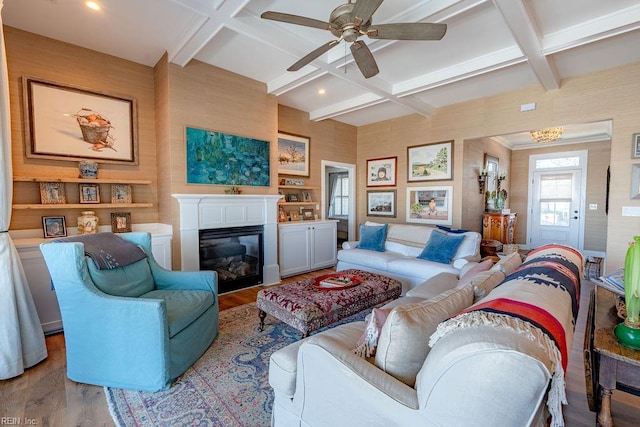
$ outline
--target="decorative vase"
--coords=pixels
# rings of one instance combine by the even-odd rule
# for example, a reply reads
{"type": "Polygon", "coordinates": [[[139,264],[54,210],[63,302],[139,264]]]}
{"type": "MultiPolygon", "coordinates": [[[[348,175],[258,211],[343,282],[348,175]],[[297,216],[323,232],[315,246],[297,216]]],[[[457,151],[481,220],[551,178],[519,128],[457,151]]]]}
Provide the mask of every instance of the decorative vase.
{"type": "Polygon", "coordinates": [[[90,234],[97,233],[99,220],[94,211],[83,211],[81,215],[77,218],[78,230],[78,234],[90,234]]]}
{"type": "Polygon", "coordinates": [[[640,350],[640,328],[630,326],[625,323],[619,323],[614,329],[614,333],[618,341],[623,345],[632,349],[636,350],[640,350]]]}
{"type": "Polygon", "coordinates": [[[495,200],[493,199],[487,199],[486,204],[486,210],[488,211],[495,210],[495,200]]]}
{"type": "Polygon", "coordinates": [[[498,209],[500,210],[504,208],[505,200],[502,198],[500,197],[496,199],[495,204],[496,209],[498,209]]]}
{"type": "Polygon", "coordinates": [[[79,166],[80,178],[87,179],[93,179],[97,178],[98,170],[98,163],[94,161],[84,160],[79,162],[79,166]]]}

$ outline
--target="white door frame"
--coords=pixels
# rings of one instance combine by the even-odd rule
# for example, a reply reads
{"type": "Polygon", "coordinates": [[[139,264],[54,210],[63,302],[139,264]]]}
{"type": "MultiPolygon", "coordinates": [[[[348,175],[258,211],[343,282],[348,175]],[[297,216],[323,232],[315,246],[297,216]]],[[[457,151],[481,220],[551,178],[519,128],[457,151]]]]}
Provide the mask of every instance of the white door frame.
{"type": "Polygon", "coordinates": [[[527,238],[526,247],[530,248],[532,228],[533,194],[533,190],[534,173],[536,172],[572,170],[581,169],[581,175],[579,205],[578,246],[576,249],[583,251],[584,242],[586,205],[587,166],[588,158],[588,150],[578,150],[574,151],[532,155],[529,157],[528,192],[527,212],[528,210],[527,221],[527,238]],[[535,169],[536,160],[560,157],[576,156],[580,157],[580,167],[571,167],[552,169],[535,169]]]}
{"type": "Polygon", "coordinates": [[[352,164],[337,162],[326,160],[321,160],[321,218],[326,219],[327,194],[326,189],[326,177],[327,173],[326,169],[330,167],[337,167],[347,169],[349,180],[349,204],[348,227],[348,240],[355,240],[355,228],[356,216],[355,218],[356,206],[355,198],[356,190],[356,165],[352,164]]]}

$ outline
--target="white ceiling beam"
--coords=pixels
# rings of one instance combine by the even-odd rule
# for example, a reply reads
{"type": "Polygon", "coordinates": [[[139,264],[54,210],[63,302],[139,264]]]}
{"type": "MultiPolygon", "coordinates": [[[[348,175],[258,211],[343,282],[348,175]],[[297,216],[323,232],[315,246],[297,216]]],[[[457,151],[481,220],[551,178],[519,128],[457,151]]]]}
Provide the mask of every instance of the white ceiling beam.
{"type": "Polygon", "coordinates": [[[344,101],[324,108],[314,110],[309,112],[309,116],[311,120],[318,121],[334,117],[338,115],[345,114],[378,104],[382,102],[388,101],[382,97],[369,93],[353,98],[344,101]]]}
{"type": "Polygon", "coordinates": [[[545,56],[537,29],[522,0],[493,0],[494,4],[503,17],[507,25],[541,85],[546,91],[560,88],[560,78],[558,73],[550,58],[545,56]]]}
{"type": "Polygon", "coordinates": [[[598,17],[594,19],[544,36],[542,40],[543,51],[547,55],[567,50],[632,31],[640,29],[640,4],[610,14],[598,17]]]}

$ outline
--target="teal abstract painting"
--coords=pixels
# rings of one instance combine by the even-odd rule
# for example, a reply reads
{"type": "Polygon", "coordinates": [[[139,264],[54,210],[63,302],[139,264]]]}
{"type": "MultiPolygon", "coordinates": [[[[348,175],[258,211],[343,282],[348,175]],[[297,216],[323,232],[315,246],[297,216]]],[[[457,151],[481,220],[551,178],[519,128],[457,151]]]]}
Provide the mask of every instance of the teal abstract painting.
{"type": "Polygon", "coordinates": [[[186,145],[187,183],[194,184],[204,184],[256,186],[270,186],[270,153],[269,142],[250,138],[190,127],[186,127],[186,145]]]}

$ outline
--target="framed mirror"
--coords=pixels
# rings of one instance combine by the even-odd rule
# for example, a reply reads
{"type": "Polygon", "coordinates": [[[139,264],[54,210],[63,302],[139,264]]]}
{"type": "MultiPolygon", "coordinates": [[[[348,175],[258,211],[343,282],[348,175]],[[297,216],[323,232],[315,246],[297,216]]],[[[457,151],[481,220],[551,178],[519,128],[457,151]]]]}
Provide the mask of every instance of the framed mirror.
{"type": "Polygon", "coordinates": [[[498,158],[487,153],[485,153],[484,158],[484,167],[487,172],[487,177],[485,187],[485,191],[495,191],[497,188],[497,179],[499,168],[499,160],[498,158]]]}

